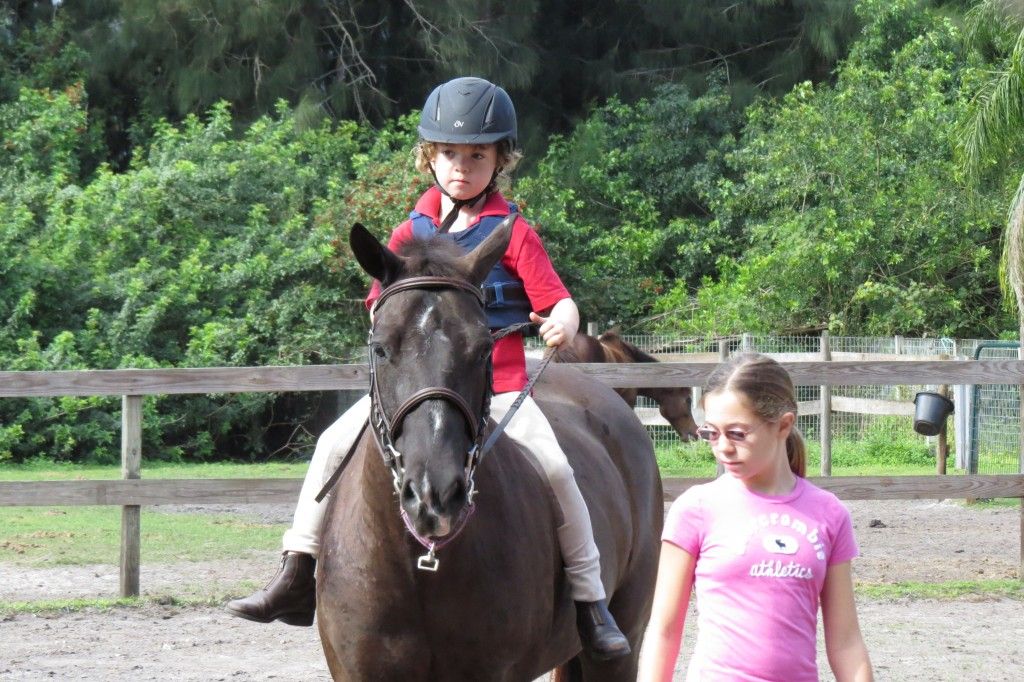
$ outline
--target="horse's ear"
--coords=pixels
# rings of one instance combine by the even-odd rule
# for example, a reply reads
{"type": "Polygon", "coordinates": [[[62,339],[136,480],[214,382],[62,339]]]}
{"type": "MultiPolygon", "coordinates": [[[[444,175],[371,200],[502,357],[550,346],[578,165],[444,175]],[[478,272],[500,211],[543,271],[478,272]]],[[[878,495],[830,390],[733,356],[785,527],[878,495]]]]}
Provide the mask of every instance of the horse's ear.
{"type": "Polygon", "coordinates": [[[475,284],[481,284],[486,278],[489,272],[505,253],[512,235],[513,226],[518,214],[512,213],[501,222],[494,230],[479,246],[463,257],[463,262],[468,265],[467,276],[470,281],[475,284]]]}
{"type": "Polygon", "coordinates": [[[402,263],[401,258],[384,246],[360,223],[355,223],[351,230],[349,240],[353,252],[361,267],[370,275],[386,286],[394,280],[400,271],[402,263]]]}

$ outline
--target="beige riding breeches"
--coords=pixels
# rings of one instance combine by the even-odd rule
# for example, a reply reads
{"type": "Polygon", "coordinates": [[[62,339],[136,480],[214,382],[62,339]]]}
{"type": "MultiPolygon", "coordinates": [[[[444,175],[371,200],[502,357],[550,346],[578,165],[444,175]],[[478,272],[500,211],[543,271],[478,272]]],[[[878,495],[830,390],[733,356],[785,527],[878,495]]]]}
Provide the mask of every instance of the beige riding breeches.
{"type": "MultiPolygon", "coordinates": [[[[548,480],[561,511],[562,524],[556,529],[573,598],[578,601],[595,601],[606,598],[601,580],[599,551],[594,541],[589,512],[577,485],[571,468],[548,421],[532,398],[528,396],[505,428],[505,433],[531,453],[548,480]]],[[[352,406],[320,436],[303,483],[291,528],[283,536],[283,550],[318,555],[320,547],[320,532],[327,504],[316,503],[315,498],[324,483],[326,466],[333,452],[345,452],[350,448],[362,425],[369,418],[370,400],[366,395],[352,406]]],[[[491,417],[499,423],[519,394],[515,391],[493,395],[491,403],[491,417]]]]}

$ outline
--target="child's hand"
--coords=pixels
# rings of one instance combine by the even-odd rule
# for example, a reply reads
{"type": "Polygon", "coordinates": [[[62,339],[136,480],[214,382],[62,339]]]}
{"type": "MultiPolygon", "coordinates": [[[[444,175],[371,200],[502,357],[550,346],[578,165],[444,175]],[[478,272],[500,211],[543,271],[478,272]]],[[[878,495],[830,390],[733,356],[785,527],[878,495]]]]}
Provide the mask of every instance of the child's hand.
{"type": "Polygon", "coordinates": [[[530,312],[530,321],[540,325],[539,330],[539,334],[548,347],[557,347],[570,340],[572,336],[569,331],[565,323],[551,317],[543,317],[534,312],[530,312]]]}

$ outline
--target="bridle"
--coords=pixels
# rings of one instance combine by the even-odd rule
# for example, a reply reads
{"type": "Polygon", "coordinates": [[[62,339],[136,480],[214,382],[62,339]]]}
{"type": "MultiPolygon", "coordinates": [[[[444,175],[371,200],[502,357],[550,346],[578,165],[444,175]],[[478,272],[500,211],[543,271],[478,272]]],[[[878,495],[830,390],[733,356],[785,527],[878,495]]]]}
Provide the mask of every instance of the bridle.
{"type": "MultiPolygon", "coordinates": [[[[402,454],[395,446],[395,440],[406,416],[422,403],[431,400],[441,400],[450,403],[463,416],[472,445],[467,452],[464,467],[468,503],[449,537],[439,543],[420,537],[413,528],[403,509],[402,516],[408,529],[419,542],[429,549],[429,554],[420,558],[418,566],[427,570],[436,570],[437,564],[434,553],[443,544],[456,536],[472,512],[475,489],[474,475],[480,460],[483,434],[489,415],[491,388],[491,365],[489,361],[482,403],[477,414],[462,395],[446,387],[429,387],[418,390],[406,399],[389,415],[382,403],[377,376],[377,355],[368,343],[370,391],[371,399],[370,426],[384,461],[391,474],[394,491],[400,496],[405,467],[402,454]]],[[[481,289],[463,280],[438,276],[419,276],[400,280],[386,287],[373,305],[372,312],[375,326],[379,309],[389,299],[399,293],[412,290],[454,290],[470,294],[483,310],[486,302],[481,289]]],[[[370,339],[374,335],[371,326],[370,339]]]]}

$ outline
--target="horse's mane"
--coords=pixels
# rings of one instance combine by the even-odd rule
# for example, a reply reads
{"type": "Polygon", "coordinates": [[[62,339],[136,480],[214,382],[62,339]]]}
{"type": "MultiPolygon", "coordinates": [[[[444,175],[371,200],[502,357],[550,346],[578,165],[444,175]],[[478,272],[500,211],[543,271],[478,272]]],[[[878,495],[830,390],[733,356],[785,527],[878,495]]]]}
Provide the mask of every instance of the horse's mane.
{"type": "Polygon", "coordinates": [[[605,349],[606,353],[613,357],[615,362],[658,362],[658,360],[649,354],[622,339],[618,332],[610,330],[601,334],[597,339],[605,349]]]}
{"type": "Polygon", "coordinates": [[[414,276],[429,276],[452,277],[462,279],[466,276],[461,264],[461,259],[465,251],[451,240],[439,238],[417,239],[404,243],[398,250],[398,254],[405,259],[402,273],[399,278],[414,276]]]}

